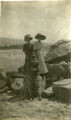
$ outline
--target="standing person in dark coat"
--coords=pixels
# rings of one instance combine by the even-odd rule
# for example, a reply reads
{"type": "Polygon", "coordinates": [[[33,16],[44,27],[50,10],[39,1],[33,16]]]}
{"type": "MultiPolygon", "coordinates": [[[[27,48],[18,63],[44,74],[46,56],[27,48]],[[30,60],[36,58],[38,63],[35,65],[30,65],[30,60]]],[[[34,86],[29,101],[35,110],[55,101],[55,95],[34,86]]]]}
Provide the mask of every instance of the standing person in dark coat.
{"type": "Polygon", "coordinates": [[[25,93],[24,97],[30,99],[32,98],[32,88],[31,75],[30,70],[31,72],[31,62],[33,51],[33,46],[30,42],[33,38],[32,39],[31,35],[26,35],[24,39],[26,42],[23,47],[23,50],[25,54],[25,63],[24,68],[25,74],[24,87],[24,95],[25,93]]]}
{"type": "Polygon", "coordinates": [[[23,51],[25,54],[25,63],[24,67],[26,67],[24,69],[26,70],[24,70],[26,74],[29,70],[30,69],[30,65],[31,59],[33,52],[33,45],[29,42],[34,38],[30,37],[32,36],[28,34],[27,36],[26,34],[24,39],[26,43],[25,43],[23,47],[23,51]]]}

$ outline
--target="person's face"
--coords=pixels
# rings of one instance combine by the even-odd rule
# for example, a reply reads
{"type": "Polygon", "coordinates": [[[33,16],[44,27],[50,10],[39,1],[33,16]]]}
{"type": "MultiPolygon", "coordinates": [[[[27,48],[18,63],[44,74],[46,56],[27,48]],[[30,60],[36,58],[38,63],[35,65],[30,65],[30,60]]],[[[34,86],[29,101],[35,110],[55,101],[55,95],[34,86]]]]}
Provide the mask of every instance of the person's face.
{"type": "Polygon", "coordinates": [[[38,39],[38,42],[41,42],[41,39],[38,39]]]}

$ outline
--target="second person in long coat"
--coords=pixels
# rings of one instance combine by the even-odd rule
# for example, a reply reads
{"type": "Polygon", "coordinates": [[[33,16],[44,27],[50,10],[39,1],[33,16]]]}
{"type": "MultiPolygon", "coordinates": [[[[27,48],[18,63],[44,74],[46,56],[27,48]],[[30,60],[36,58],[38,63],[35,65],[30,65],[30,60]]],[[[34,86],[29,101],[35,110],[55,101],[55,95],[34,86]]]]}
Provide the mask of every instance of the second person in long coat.
{"type": "Polygon", "coordinates": [[[41,75],[45,75],[48,71],[44,58],[44,52],[43,43],[42,45],[41,41],[47,38],[45,36],[41,34],[37,34],[35,37],[38,41],[34,43],[34,50],[35,50],[38,61],[39,67],[39,72],[41,75]]]}
{"type": "Polygon", "coordinates": [[[40,75],[42,76],[44,84],[43,82],[44,86],[44,89],[46,85],[45,76],[46,75],[48,71],[44,58],[44,54],[43,43],[42,45],[41,41],[46,39],[47,38],[43,35],[38,33],[35,37],[38,41],[34,43],[34,50],[35,50],[38,62],[39,72],[40,75]]]}

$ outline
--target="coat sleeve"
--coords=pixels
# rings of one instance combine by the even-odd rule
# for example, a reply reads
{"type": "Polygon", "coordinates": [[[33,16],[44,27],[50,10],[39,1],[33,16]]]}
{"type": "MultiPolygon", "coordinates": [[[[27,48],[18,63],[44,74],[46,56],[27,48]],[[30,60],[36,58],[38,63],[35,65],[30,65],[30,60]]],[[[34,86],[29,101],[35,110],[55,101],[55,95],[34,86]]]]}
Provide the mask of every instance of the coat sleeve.
{"type": "Polygon", "coordinates": [[[37,49],[37,42],[35,42],[34,45],[33,49],[34,47],[34,51],[38,50],[37,49]]]}
{"type": "Polygon", "coordinates": [[[23,47],[23,52],[27,51],[26,50],[26,44],[24,44],[23,47]]]}

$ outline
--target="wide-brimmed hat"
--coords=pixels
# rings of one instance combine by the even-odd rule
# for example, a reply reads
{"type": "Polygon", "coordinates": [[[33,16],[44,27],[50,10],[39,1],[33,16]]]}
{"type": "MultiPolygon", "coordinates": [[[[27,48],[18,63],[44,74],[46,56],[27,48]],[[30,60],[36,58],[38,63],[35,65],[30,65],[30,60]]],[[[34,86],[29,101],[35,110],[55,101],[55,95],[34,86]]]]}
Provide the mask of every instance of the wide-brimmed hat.
{"type": "Polygon", "coordinates": [[[39,33],[35,36],[36,39],[41,40],[45,40],[46,38],[46,36],[39,33]]]}
{"type": "Polygon", "coordinates": [[[30,34],[26,34],[28,35],[25,35],[24,39],[25,41],[29,41],[33,39],[33,38],[30,34]]]}

